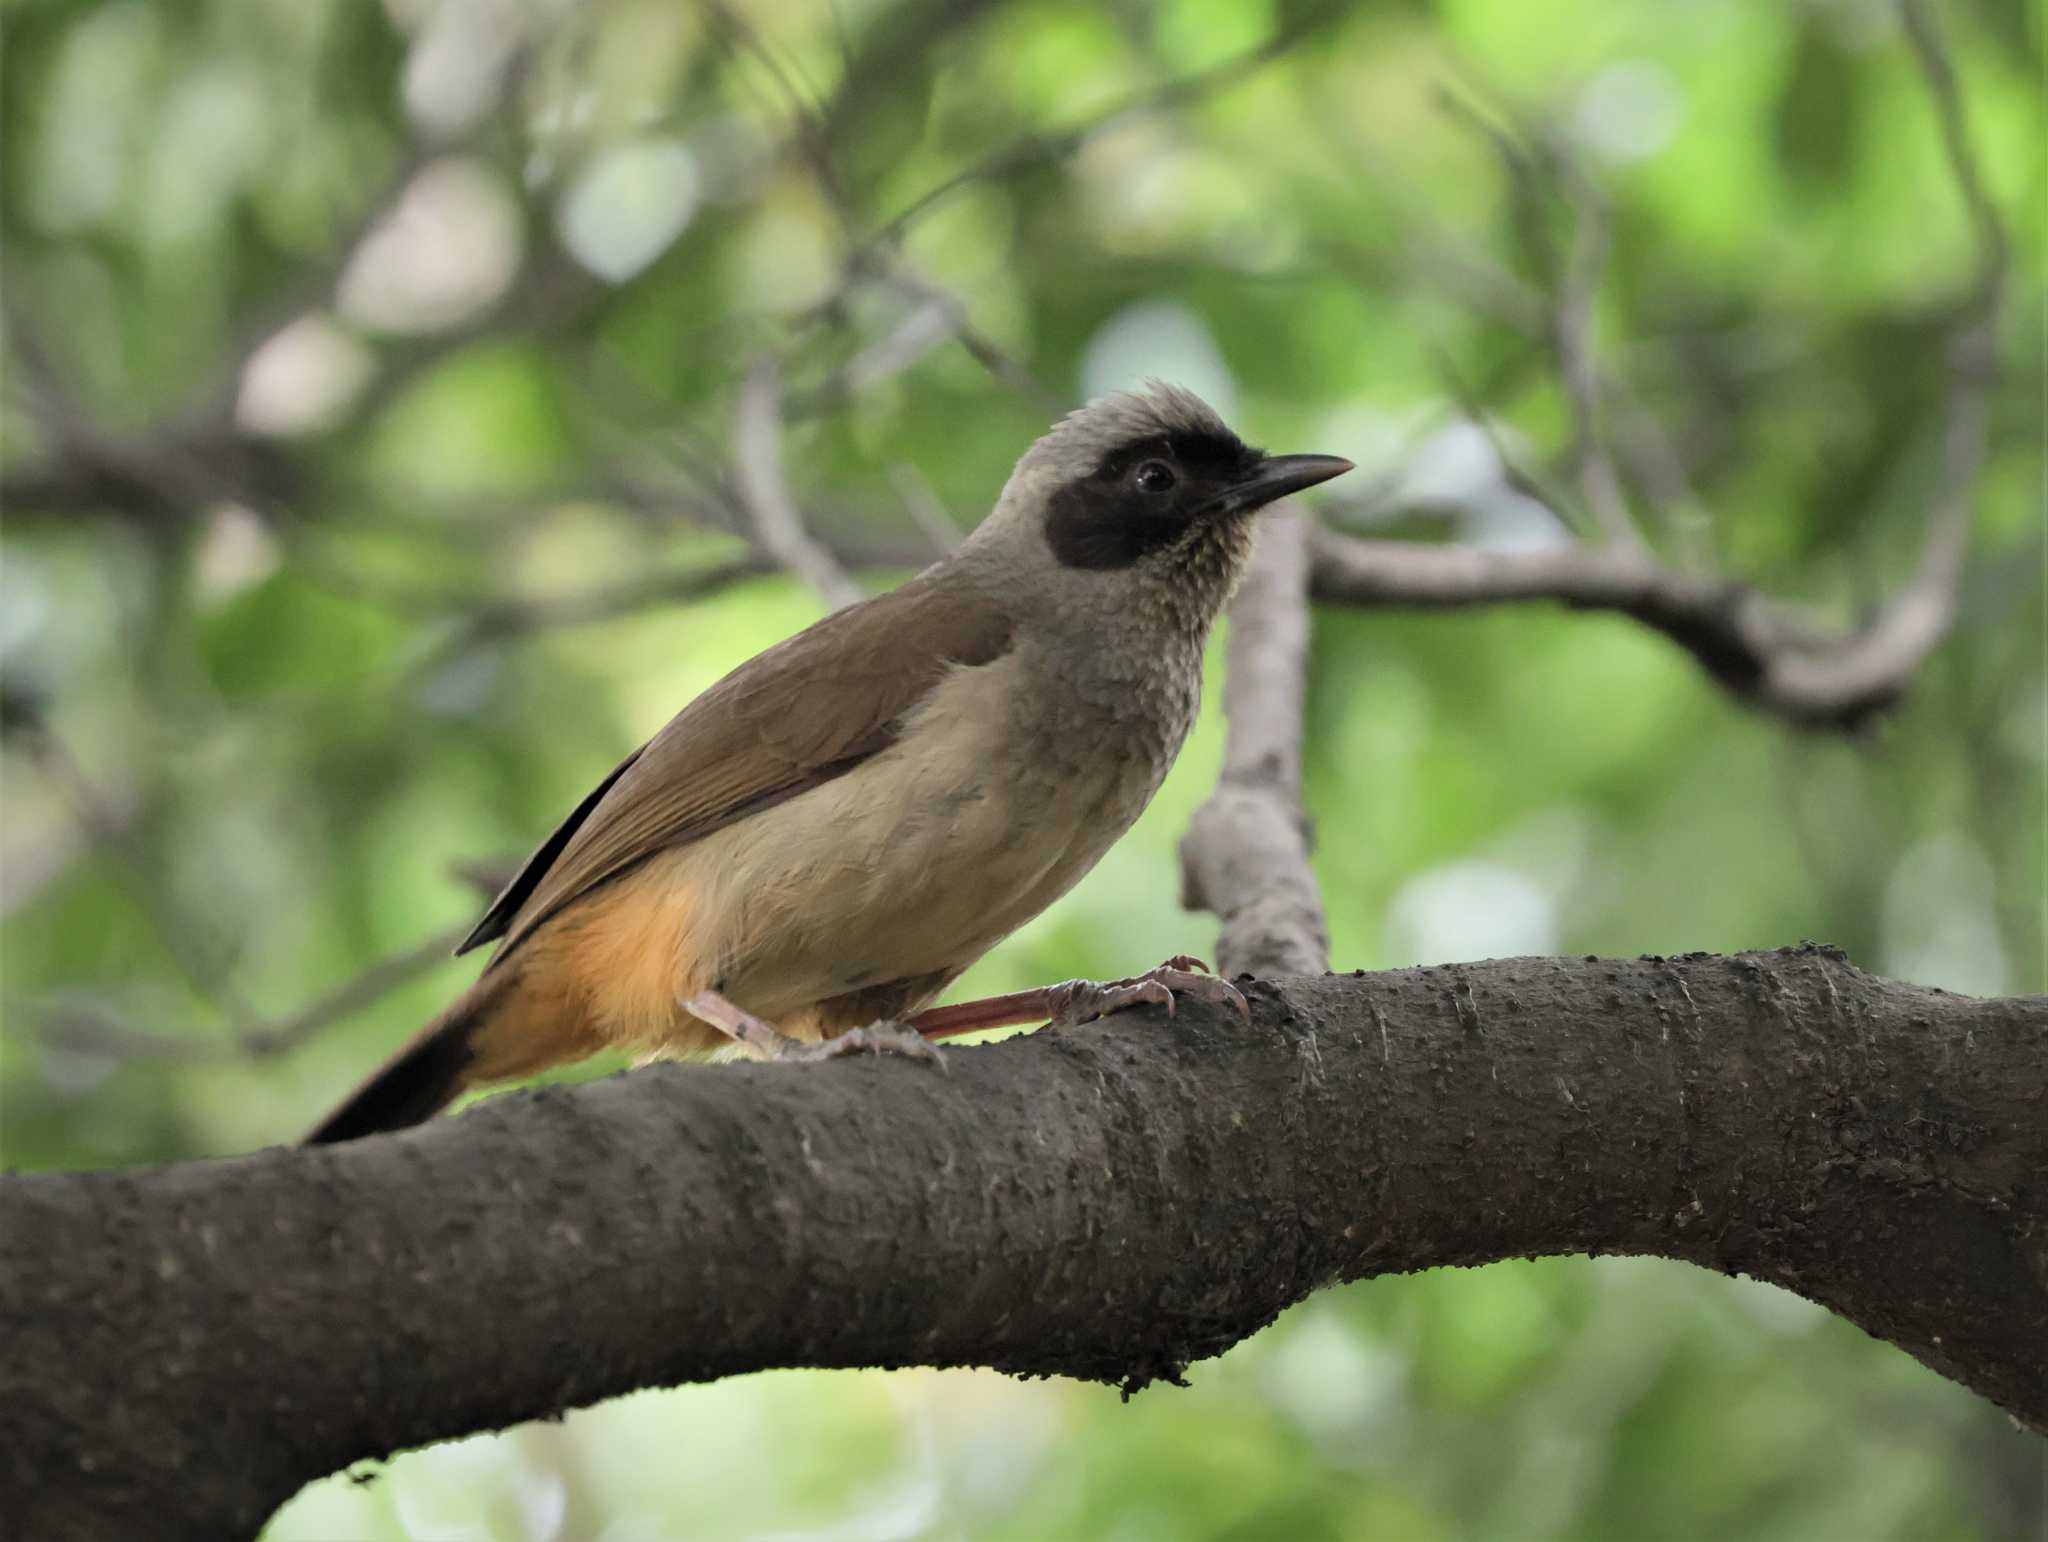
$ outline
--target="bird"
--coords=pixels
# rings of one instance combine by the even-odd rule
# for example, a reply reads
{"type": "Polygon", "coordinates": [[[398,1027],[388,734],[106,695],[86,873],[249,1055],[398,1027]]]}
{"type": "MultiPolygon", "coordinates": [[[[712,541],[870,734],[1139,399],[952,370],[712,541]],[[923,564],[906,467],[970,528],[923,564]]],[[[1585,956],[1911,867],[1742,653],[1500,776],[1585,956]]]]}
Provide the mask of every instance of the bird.
{"type": "Polygon", "coordinates": [[[952,551],[901,586],[840,610],[747,661],[699,695],[585,796],[508,882],[456,952],[497,945],[477,980],[304,1138],[307,1145],[339,1142],[422,1123],[469,1089],[511,1081],[612,1048],[642,1060],[731,1052],[799,1064],[864,1051],[937,1059],[932,1039],[1008,1023],[1074,1023],[1191,994],[1246,1010],[1242,995],[1185,955],[1125,980],[1078,981],[943,1007],[929,1005],[977,959],[1071,888],[1133,824],[1160,786],[1197,717],[1205,640],[1246,567],[1259,509],[1353,468],[1341,456],[1268,454],[1245,443],[1191,390],[1154,381],[1073,409],[1021,455],[988,516],[952,551]]]}

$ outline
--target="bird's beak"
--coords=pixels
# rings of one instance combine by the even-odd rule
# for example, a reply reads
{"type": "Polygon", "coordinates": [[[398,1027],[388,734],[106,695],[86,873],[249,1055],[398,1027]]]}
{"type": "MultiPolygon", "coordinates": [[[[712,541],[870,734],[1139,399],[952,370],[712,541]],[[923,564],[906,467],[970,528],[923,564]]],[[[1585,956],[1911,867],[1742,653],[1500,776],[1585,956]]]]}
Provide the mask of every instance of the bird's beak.
{"type": "Polygon", "coordinates": [[[1218,496],[1205,511],[1219,517],[1254,510],[1354,469],[1354,463],[1341,457],[1309,454],[1265,457],[1251,473],[1218,496]]]}

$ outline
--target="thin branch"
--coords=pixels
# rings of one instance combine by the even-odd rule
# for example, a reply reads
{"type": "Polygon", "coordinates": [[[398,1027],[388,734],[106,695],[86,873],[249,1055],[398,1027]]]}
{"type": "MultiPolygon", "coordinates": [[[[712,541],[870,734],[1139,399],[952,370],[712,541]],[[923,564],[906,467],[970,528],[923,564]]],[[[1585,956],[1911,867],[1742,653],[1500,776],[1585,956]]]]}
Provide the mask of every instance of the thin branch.
{"type": "Polygon", "coordinates": [[[1194,816],[1180,846],[1184,907],[1214,910],[1222,922],[1217,949],[1219,969],[1226,975],[1314,974],[1328,968],[1329,936],[1319,888],[1309,861],[1311,828],[1301,798],[1303,718],[1309,650],[1309,522],[1299,508],[1280,508],[1261,516],[1253,558],[1231,609],[1223,703],[1228,723],[1224,764],[1217,788],[1194,816]]]}
{"type": "Polygon", "coordinates": [[[70,994],[34,1001],[10,1000],[6,1014],[14,1020],[31,1022],[42,1049],[63,1056],[142,1062],[222,1062],[241,1058],[242,1050],[231,1040],[135,1027],[103,1001],[70,994]]]}
{"type": "Polygon", "coordinates": [[[1510,442],[1489,404],[1466,381],[1447,352],[1438,351],[1438,369],[1450,395],[1468,423],[1484,437],[1507,486],[1548,510],[1564,528],[1583,535],[1587,527],[1583,514],[1543,468],[1528,464],[1516,446],[1510,442]]]}
{"type": "MultiPolygon", "coordinates": [[[[1541,135],[1525,125],[1503,128],[1459,93],[1445,88],[1437,94],[1445,109],[1488,141],[1508,176],[1526,243],[1548,279],[1548,293],[1519,290],[1508,276],[1479,286],[1482,298],[1493,305],[1507,304],[1525,326],[1538,329],[1556,364],[1570,414],[1571,436],[1561,457],[1602,539],[1628,550],[1643,545],[1607,448],[1596,341],[1597,303],[1611,245],[1612,213],[1600,190],[1555,135],[1541,135]],[[1561,195],[1571,216],[1571,234],[1561,261],[1539,216],[1553,188],[1561,195]]],[[[1484,263],[1464,265],[1458,280],[1470,286],[1484,263]]]]}
{"type": "Polygon", "coordinates": [[[1945,157],[1971,222],[1979,259],[1977,305],[1987,312],[1994,312],[2009,263],[2009,248],[2002,218],[1988,190],[1969,132],[1957,78],[1932,7],[1924,0],[1901,0],[1901,17],[1907,39],[1927,83],[1942,137],[1945,157]]]}
{"type": "Polygon", "coordinates": [[[924,303],[939,306],[954,339],[997,383],[1054,416],[1071,405],[1044,384],[1025,366],[974,324],[965,304],[948,289],[899,260],[889,265],[888,282],[924,303]]]}
{"type": "Polygon", "coordinates": [[[888,333],[859,349],[847,362],[815,387],[792,395],[786,405],[786,417],[798,421],[827,412],[898,376],[954,338],[953,319],[946,306],[934,298],[919,299],[888,333]]]}
{"type": "Polygon", "coordinates": [[[930,544],[935,556],[942,556],[953,550],[962,538],[962,531],[929,483],[915,467],[907,463],[898,463],[889,468],[890,481],[913,524],[930,544]]]}
{"type": "MultiPolygon", "coordinates": [[[[1396,262],[1379,262],[1369,253],[1342,246],[1325,248],[1332,263],[1363,275],[1379,273],[1428,283],[1472,312],[1546,348],[1554,359],[1552,308],[1538,290],[1453,237],[1423,204],[1382,168],[1387,193],[1401,204],[1407,251],[1396,262]]],[[[1643,491],[1647,508],[1680,539],[1686,565],[1701,566],[1707,561],[1704,537],[1712,522],[1693,489],[1685,466],[1665,429],[1637,397],[1624,370],[1591,359],[1593,393],[1607,409],[1613,451],[1643,491]]],[[[1439,369],[1471,419],[1483,427],[1489,415],[1482,396],[1459,383],[1455,369],[1439,369]]],[[[1554,491],[1530,491],[1570,529],[1580,526],[1572,500],[1554,491]]],[[[1524,466],[1506,464],[1511,480],[1527,489],[1548,484],[1549,477],[1524,466]]]]}
{"type": "MultiPolygon", "coordinates": [[[[1947,356],[1948,379],[1939,462],[1913,576],[1866,624],[1852,631],[1830,631],[1737,582],[1672,570],[1649,553],[1631,530],[1605,547],[1512,553],[1317,536],[1313,585],[1317,598],[1340,603],[1439,607],[1540,599],[1627,615],[1676,641],[1737,698],[1802,724],[1854,729],[1893,704],[1953,625],[1971,532],[1976,487],[1987,455],[1997,338],[2009,268],[2007,238],[1969,136],[1955,73],[1926,0],[1900,0],[1906,33],[1933,100],[1949,170],[1967,212],[1977,250],[1976,267],[1947,356]]],[[[1607,379],[1592,354],[1590,312],[1607,236],[1596,192],[1567,158],[1557,158],[1579,220],[1546,329],[1573,405],[1574,441],[1566,460],[1577,462],[1586,499],[1611,538],[1627,523],[1618,483],[1601,451],[1600,406],[1607,379]]],[[[1625,414],[1647,484],[1690,499],[1682,468],[1650,414],[1628,401],[1625,414]]],[[[1536,171],[1530,153],[1455,96],[1447,100],[1494,142],[1523,198],[1536,171]]],[[[1527,334],[1532,319],[1521,301],[1493,307],[1494,318],[1527,334]]],[[[1481,298],[1513,293],[1513,281],[1482,266],[1481,298]]],[[[1521,488],[1564,518],[1560,502],[1527,477],[1521,488]]]]}
{"type": "Polygon", "coordinates": [[[1864,630],[1856,647],[1832,663],[1834,679],[1866,688],[1911,675],[1946,634],[1953,622],[1973,523],[1975,490],[1988,450],[1991,393],[1997,377],[1997,338],[2010,262],[2002,219],[1989,196],[1966,125],[1954,71],[1930,8],[1921,0],[1902,0],[1901,13],[1907,36],[1932,98],[1951,175],[1967,211],[1977,249],[1977,265],[1961,325],[1948,344],[1946,400],[1939,465],[1921,553],[1912,579],[1864,630]]]}
{"type": "Polygon", "coordinates": [[[484,599],[459,610],[454,626],[407,666],[406,679],[420,681],[479,647],[512,642],[543,632],[611,621],[657,609],[709,598],[752,578],[780,570],[766,555],[750,554],[721,562],[677,571],[627,577],[575,593],[549,597],[484,599]]]}
{"type": "Polygon", "coordinates": [[[1261,42],[1206,69],[1133,93],[1061,130],[1025,134],[974,161],[914,198],[861,242],[862,251],[895,242],[926,213],[961,190],[979,181],[999,179],[1047,162],[1065,159],[1102,131],[1127,117],[1170,110],[1189,104],[1252,75],[1284,53],[1337,10],[1331,3],[1305,6],[1261,42]]]}
{"type": "Polygon", "coordinates": [[[326,1029],[349,1019],[448,960],[470,927],[465,926],[435,935],[411,948],[381,959],[283,1018],[246,1022],[229,1038],[141,1029],[102,1003],[64,998],[16,1006],[33,1017],[40,1041],[48,1049],[72,1054],[156,1061],[216,1062],[271,1059],[290,1053],[326,1029]]]}
{"type": "Polygon", "coordinates": [[[150,923],[172,964],[198,993],[233,1020],[250,1021],[255,1011],[232,979],[235,948],[210,927],[195,919],[177,902],[137,836],[133,820],[112,806],[46,719],[17,732],[33,763],[60,789],[93,847],[108,854],[132,901],[150,923]]]}
{"type": "Polygon", "coordinates": [[[1312,594],[1321,602],[1375,607],[1456,608],[1508,602],[1548,601],[1627,616],[1678,643],[1729,693],[1752,706],[1809,726],[1853,730],[1896,702],[1911,678],[1903,653],[1895,648],[1882,655],[1893,667],[1876,669],[1870,631],[1831,633],[1810,619],[1774,603],[1745,585],[1678,572],[1648,558],[1608,548],[1571,545],[1534,551],[1501,551],[1468,546],[1362,539],[1318,531],[1313,540],[1312,594]]]}
{"type": "Polygon", "coordinates": [[[828,206],[845,221],[850,197],[832,154],[832,140],[823,120],[822,109],[813,96],[799,86],[792,73],[795,65],[780,58],[748,20],[721,0],[702,0],[704,11],[722,33],[732,53],[751,53],[761,64],[788,105],[795,144],[818,183],[828,206]]]}
{"type": "Polygon", "coordinates": [[[1610,244],[1611,215],[1605,200],[1583,171],[1560,151],[1561,179],[1575,218],[1571,240],[1555,294],[1549,324],[1550,341],[1570,406],[1573,432],[1565,456],[1603,539],[1624,549],[1640,548],[1643,543],[1628,510],[1619,479],[1607,449],[1596,341],[1597,302],[1610,244]]]}
{"type": "MultiPolygon", "coordinates": [[[[272,1058],[291,1052],[326,1028],[349,1019],[449,959],[469,928],[467,923],[374,962],[283,1018],[245,1022],[229,1040],[192,1033],[172,1034],[135,1027],[101,1003],[68,997],[22,1004],[18,1008],[34,1018],[44,1047],[73,1054],[154,1060],[211,1061],[272,1058]]],[[[451,875],[485,902],[499,892],[516,870],[517,858],[498,857],[450,864],[451,875]]]]}
{"type": "Polygon", "coordinates": [[[244,1030],[237,1036],[242,1053],[259,1060],[288,1053],[328,1027],[352,1017],[398,989],[448,961],[470,928],[466,925],[433,936],[411,948],[378,960],[354,976],[282,1019],[244,1030]]]}
{"type": "Polygon", "coordinates": [[[788,488],[781,459],[782,413],[780,371],[772,357],[762,356],[749,371],[742,388],[735,426],[735,480],[737,492],[752,520],[759,543],[776,561],[809,585],[830,608],[837,609],[859,602],[865,595],[829,550],[810,535],[788,488]]]}
{"type": "Polygon", "coordinates": [[[1896,695],[1953,626],[1975,512],[1975,491],[1988,451],[1991,394],[1997,378],[1997,340],[2010,264],[2002,218],[1989,196],[1967,128],[1954,70],[1930,7],[1922,0],[1902,0],[1901,13],[1908,39],[1933,101],[1949,170],[1967,211],[1977,249],[1977,262],[1961,325],[1948,342],[1946,403],[1935,486],[1929,502],[1925,537],[1913,577],[1855,638],[1828,658],[1789,657],[1780,669],[1782,688],[1796,696],[1875,696],[1887,691],[1896,695]]]}

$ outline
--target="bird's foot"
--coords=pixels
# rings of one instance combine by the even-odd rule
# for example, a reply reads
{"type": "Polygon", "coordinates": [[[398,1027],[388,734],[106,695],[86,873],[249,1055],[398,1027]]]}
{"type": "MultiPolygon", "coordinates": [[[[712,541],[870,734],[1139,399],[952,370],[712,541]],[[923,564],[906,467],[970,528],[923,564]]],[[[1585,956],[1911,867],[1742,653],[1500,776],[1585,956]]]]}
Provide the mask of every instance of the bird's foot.
{"type": "Polygon", "coordinates": [[[927,1063],[944,1072],[947,1068],[944,1052],[914,1029],[899,1021],[884,1019],[868,1025],[854,1028],[817,1044],[797,1045],[795,1053],[784,1058],[810,1063],[862,1053],[897,1055],[927,1063]]]}
{"type": "Polygon", "coordinates": [[[682,1001],[685,1010],[752,1051],[761,1059],[784,1063],[813,1064],[855,1053],[897,1054],[944,1068],[944,1054],[915,1030],[888,1020],[851,1030],[818,1044],[792,1038],[765,1020],[745,1010],[716,990],[705,990],[682,1001]]]}
{"type": "Polygon", "coordinates": [[[1143,1004],[1161,1005],[1172,1016],[1180,996],[1188,996],[1233,1010],[1248,1022],[1251,1009],[1240,991],[1212,973],[1201,959],[1179,954],[1143,975],[1108,982],[1070,981],[1051,987],[1047,993],[1047,1016],[1055,1026],[1074,1026],[1143,1004]]]}
{"type": "Polygon", "coordinates": [[[1233,1010],[1248,1022],[1251,1012],[1240,991],[1210,973],[1200,959],[1178,955],[1146,974],[1108,982],[1073,980],[1058,985],[923,1010],[908,1025],[925,1037],[934,1039],[1005,1026],[1049,1022],[1058,1026],[1072,1026],[1143,1004],[1160,1005],[1171,1014],[1179,997],[1190,996],[1233,1010]]]}

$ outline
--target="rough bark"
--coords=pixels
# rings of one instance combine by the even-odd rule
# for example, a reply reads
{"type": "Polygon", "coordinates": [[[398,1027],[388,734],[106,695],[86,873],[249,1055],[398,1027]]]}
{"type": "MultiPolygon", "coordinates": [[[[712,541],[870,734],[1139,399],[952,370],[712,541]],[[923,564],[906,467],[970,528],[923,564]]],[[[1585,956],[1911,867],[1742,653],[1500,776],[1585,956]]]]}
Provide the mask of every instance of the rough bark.
{"type": "Polygon", "coordinates": [[[305,1481],[362,1459],[655,1386],[778,1366],[971,1365],[1144,1384],[1234,1343],[1319,1286],[1378,1273],[1563,1252],[1656,1254],[1796,1289],[2048,1430],[2048,997],[1979,1001],[1863,975],[1827,949],[1775,953],[1624,961],[1535,959],[1250,984],[1252,1024],[1192,1004],[950,1053],[950,1075],[893,1059],[812,1067],[659,1067],[576,1089],[514,1094],[401,1136],[146,1170],[13,1176],[0,1183],[0,1506],[19,1535],[39,1538],[246,1535],[305,1481]]]}
{"type": "Polygon", "coordinates": [[[1328,930],[1321,894],[1309,861],[1311,827],[1302,799],[1302,737],[1311,627],[1308,602],[1310,524],[1305,513],[1288,506],[1262,516],[1248,573],[1231,606],[1224,695],[1227,735],[1224,762],[1216,790],[1195,814],[1180,847],[1183,905],[1216,911],[1221,921],[1216,956],[1222,973],[1273,976],[1322,972],[1329,964],[1328,930]]]}

